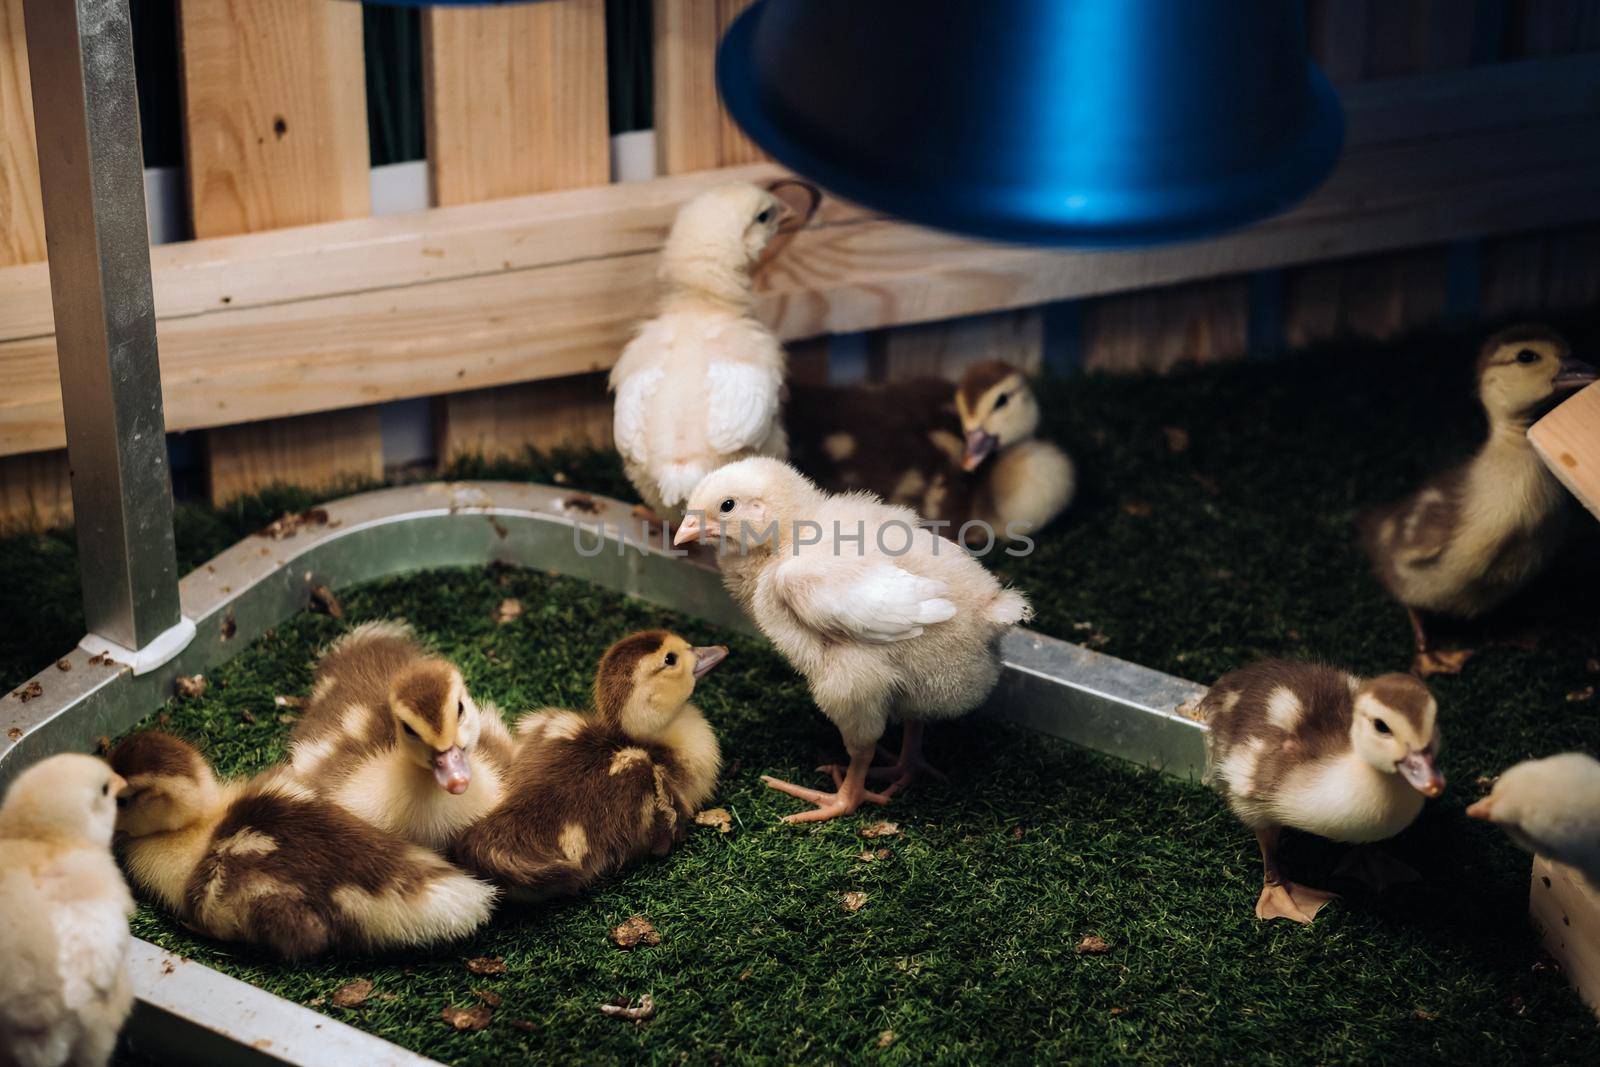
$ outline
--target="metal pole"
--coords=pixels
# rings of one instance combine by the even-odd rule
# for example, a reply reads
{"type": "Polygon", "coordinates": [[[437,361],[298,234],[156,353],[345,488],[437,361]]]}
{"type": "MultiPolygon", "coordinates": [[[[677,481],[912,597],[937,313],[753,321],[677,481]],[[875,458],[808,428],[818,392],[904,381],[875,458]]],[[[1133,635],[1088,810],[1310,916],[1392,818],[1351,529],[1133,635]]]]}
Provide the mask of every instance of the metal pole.
{"type": "MultiPolygon", "coordinates": [[[[147,650],[158,663],[186,643],[194,628],[181,618],[173,533],[173,515],[155,331],[139,125],[128,0],[25,0],[24,6],[58,354],[86,620],[90,634],[124,650],[147,650]]],[[[154,665],[148,656],[121,656],[141,671],[154,665]]]]}

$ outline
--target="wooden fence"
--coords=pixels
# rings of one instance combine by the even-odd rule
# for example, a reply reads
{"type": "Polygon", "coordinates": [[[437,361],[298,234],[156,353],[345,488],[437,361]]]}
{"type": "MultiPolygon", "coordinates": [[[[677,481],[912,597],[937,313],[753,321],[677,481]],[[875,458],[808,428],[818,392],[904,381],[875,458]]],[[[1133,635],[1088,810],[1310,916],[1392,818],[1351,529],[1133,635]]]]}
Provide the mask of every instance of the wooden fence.
{"type": "MultiPolygon", "coordinates": [[[[203,432],[210,494],[218,502],[275,481],[320,485],[383,473],[380,403],[433,396],[438,456],[515,451],[525,444],[610,440],[602,374],[654,299],[654,257],[678,203],[714,181],[777,173],[718,107],[711,73],[717,36],[749,0],[654,0],[656,180],[610,185],[604,0],[426,11],[422,21],[430,210],[371,218],[360,7],[332,0],[178,0],[188,196],[195,240],[152,249],[168,429],[203,432]]],[[[872,374],[953,373],[972,359],[999,354],[1033,367],[1051,357],[1091,368],[1144,371],[1354,333],[1387,336],[1444,315],[1596,304],[1600,285],[1600,56],[1566,55],[1600,49],[1600,2],[1540,0],[1310,0],[1313,49],[1345,93],[1349,149],[1332,179],[1305,203],[1267,223],[1211,241],[1141,252],[1059,253],[980,244],[909,227],[834,201],[765,276],[761,310],[790,342],[797,377],[826,375],[830,335],[865,331],[872,374]]],[[[69,517],[60,404],[19,0],[0,3],[0,516],[46,525],[69,517]]]]}

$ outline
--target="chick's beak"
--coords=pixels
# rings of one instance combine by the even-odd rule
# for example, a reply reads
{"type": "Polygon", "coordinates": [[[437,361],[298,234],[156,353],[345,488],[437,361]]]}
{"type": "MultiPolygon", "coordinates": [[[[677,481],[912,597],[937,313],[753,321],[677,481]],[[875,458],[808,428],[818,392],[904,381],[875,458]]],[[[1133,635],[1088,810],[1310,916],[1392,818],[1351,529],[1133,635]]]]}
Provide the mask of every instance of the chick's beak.
{"type": "Polygon", "coordinates": [[[1562,360],[1552,384],[1558,390],[1567,390],[1576,389],[1594,382],[1600,378],[1600,373],[1592,365],[1576,359],[1569,358],[1562,360]]]}
{"type": "Polygon", "coordinates": [[[978,427],[967,432],[965,443],[965,449],[961,464],[963,469],[969,472],[975,470],[991,453],[998,443],[998,438],[978,427]]]}
{"type": "Polygon", "coordinates": [[[125,778],[113,772],[109,781],[110,793],[111,797],[116,797],[126,788],[128,783],[125,778]]]}
{"type": "Polygon", "coordinates": [[[1488,796],[1477,801],[1465,809],[1466,814],[1473,818],[1485,820],[1492,819],[1493,796],[1488,796]]]}
{"type": "Polygon", "coordinates": [[[699,679],[709,672],[729,654],[726,646],[697,646],[692,649],[695,657],[695,664],[692,672],[695,679],[699,679]]]}
{"type": "Polygon", "coordinates": [[[1431,747],[1420,751],[1413,751],[1397,764],[1397,770],[1410,785],[1428,797],[1437,797],[1443,792],[1445,785],[1445,778],[1435,765],[1434,754],[1431,747]]]}
{"type": "Polygon", "coordinates": [[[703,524],[699,515],[686,515],[678,527],[672,543],[677,546],[700,541],[705,537],[715,532],[713,523],[703,524]]]}
{"type": "Polygon", "coordinates": [[[435,753],[433,759],[433,771],[437,784],[451,794],[456,795],[464,793],[470,784],[470,769],[465,752],[460,746],[454,746],[445,751],[435,753]]]}

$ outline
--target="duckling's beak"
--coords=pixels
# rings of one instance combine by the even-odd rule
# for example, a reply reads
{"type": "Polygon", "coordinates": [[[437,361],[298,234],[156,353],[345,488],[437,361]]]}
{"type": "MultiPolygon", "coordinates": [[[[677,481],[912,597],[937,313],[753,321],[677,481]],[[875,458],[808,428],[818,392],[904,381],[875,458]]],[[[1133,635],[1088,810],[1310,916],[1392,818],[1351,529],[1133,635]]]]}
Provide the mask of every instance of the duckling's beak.
{"type": "Polygon", "coordinates": [[[965,449],[961,464],[964,471],[970,472],[976,469],[991,453],[998,444],[998,438],[980,428],[969,430],[965,440],[965,449]]]}
{"type": "Polygon", "coordinates": [[[692,649],[695,657],[695,665],[693,669],[693,678],[699,679],[708,673],[728,655],[728,649],[724,646],[697,646],[692,649]]]}
{"type": "Polygon", "coordinates": [[[1424,750],[1411,752],[1397,764],[1397,770],[1410,785],[1428,797],[1437,797],[1443,792],[1446,780],[1435,764],[1432,746],[1424,750]]]}
{"type": "Polygon", "coordinates": [[[1591,365],[1579,360],[1569,358],[1562,360],[1552,384],[1556,390],[1565,391],[1579,388],[1594,382],[1600,378],[1600,373],[1591,365]]]}
{"type": "Polygon", "coordinates": [[[453,795],[463,794],[469,786],[471,777],[469,764],[464,750],[459,746],[454,746],[445,751],[435,753],[433,759],[433,770],[435,778],[440,787],[453,795]]]}
{"type": "Polygon", "coordinates": [[[1492,818],[1493,796],[1491,795],[1480,799],[1464,810],[1469,817],[1488,821],[1492,818]]]}
{"type": "Polygon", "coordinates": [[[673,540],[673,545],[678,546],[699,541],[704,537],[716,532],[713,528],[716,524],[708,523],[703,527],[699,515],[686,515],[678,527],[673,540]]]}

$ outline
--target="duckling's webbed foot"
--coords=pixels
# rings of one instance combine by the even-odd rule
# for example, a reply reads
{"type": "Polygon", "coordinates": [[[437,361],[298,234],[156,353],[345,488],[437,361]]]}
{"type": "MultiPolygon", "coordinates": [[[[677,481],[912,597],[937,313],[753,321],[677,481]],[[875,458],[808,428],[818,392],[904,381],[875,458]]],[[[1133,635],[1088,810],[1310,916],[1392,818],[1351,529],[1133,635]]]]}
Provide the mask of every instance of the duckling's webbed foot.
{"type": "Polygon", "coordinates": [[[1264,921],[1282,917],[1304,924],[1310,924],[1319,910],[1338,895],[1334,893],[1318,890],[1291,882],[1265,882],[1255,910],[1257,918],[1264,921]]]}
{"type": "Polygon", "coordinates": [[[768,776],[761,778],[768,787],[814,804],[815,810],[796,813],[785,817],[782,821],[791,823],[824,821],[854,812],[863,801],[883,805],[889,802],[889,795],[866,791],[865,782],[873,751],[870,747],[852,752],[849,766],[833,793],[806,788],[768,776]]]}
{"type": "Polygon", "coordinates": [[[1415,655],[1411,671],[1416,677],[1425,678],[1440,674],[1459,674],[1465,663],[1475,652],[1470,649],[1460,649],[1442,650],[1433,648],[1425,629],[1420,613],[1415,608],[1407,607],[1407,614],[1413,630],[1415,642],[1415,655]]]}

